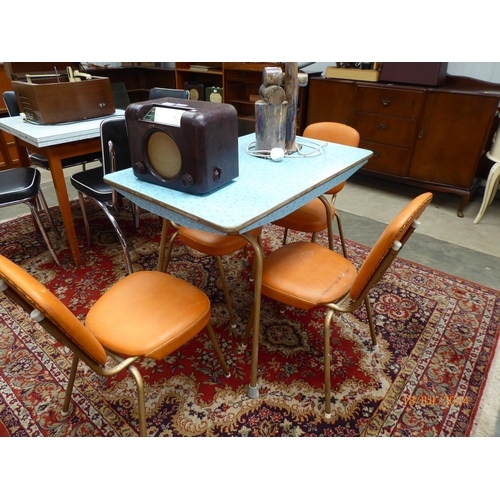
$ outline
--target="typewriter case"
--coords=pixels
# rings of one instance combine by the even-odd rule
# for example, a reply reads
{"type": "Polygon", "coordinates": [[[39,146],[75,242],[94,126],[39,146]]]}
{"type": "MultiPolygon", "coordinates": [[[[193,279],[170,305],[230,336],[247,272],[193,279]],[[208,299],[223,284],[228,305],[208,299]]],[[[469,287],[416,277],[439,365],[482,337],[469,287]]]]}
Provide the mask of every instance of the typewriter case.
{"type": "Polygon", "coordinates": [[[238,150],[238,121],[236,109],[232,105],[174,98],[163,98],[137,103],[133,103],[128,106],[125,113],[133,172],[141,180],[190,194],[203,195],[221,187],[239,176],[238,150]]]}
{"type": "Polygon", "coordinates": [[[81,81],[69,81],[67,67],[83,72],[77,63],[59,62],[55,63],[43,62],[12,62],[4,63],[7,75],[11,78],[12,84],[21,112],[25,114],[27,119],[42,124],[52,124],[85,120],[110,115],[115,112],[115,106],[109,78],[93,76],[89,79],[80,76],[81,81]]]}

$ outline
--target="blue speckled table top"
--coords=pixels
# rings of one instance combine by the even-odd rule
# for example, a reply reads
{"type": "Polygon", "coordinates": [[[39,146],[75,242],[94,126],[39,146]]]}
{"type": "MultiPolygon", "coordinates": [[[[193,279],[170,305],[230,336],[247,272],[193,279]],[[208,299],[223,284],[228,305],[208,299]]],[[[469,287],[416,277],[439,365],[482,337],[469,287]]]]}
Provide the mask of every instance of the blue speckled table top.
{"type": "MultiPolygon", "coordinates": [[[[254,140],[254,133],[239,138],[239,177],[217,190],[202,196],[189,194],[139,180],[134,174],[132,168],[106,175],[105,180],[119,192],[142,208],[184,226],[210,231],[221,234],[239,234],[281,218],[348,178],[366,163],[373,153],[369,150],[328,143],[310,156],[302,156],[297,153],[287,156],[280,162],[275,162],[268,159],[252,156],[247,153],[247,148],[254,140]]],[[[318,143],[297,136],[296,143],[302,145],[301,154],[313,153],[318,143]]]]}

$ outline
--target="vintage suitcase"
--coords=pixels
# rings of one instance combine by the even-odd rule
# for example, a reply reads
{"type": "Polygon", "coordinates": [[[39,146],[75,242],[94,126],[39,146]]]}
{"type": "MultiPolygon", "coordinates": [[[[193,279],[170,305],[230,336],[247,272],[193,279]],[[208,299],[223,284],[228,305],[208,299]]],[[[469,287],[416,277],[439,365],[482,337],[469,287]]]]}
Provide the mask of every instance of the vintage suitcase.
{"type": "Polygon", "coordinates": [[[130,104],[125,111],[133,173],[141,180],[191,194],[202,195],[219,188],[239,176],[238,149],[238,119],[236,109],[228,104],[172,98],[165,98],[130,104]]]}
{"type": "Polygon", "coordinates": [[[15,93],[21,112],[25,113],[27,119],[42,124],[52,124],[96,118],[112,114],[116,111],[109,78],[88,75],[82,71],[77,63],[59,62],[55,63],[39,62],[5,63],[5,68],[12,81],[12,87],[15,93]]]}

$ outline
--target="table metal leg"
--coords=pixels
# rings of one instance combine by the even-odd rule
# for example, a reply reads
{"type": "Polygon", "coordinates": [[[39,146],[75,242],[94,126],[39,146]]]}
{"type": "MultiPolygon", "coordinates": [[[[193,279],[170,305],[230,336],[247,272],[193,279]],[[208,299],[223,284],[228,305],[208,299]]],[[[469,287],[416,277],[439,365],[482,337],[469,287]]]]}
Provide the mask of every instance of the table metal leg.
{"type": "Polygon", "coordinates": [[[258,357],[260,322],[261,295],[262,281],[263,257],[263,251],[261,245],[249,234],[242,234],[249,242],[252,246],[254,250],[254,298],[250,322],[253,318],[252,354],[251,359],[251,377],[247,395],[251,398],[257,398],[259,395],[257,380],[258,357]]]}

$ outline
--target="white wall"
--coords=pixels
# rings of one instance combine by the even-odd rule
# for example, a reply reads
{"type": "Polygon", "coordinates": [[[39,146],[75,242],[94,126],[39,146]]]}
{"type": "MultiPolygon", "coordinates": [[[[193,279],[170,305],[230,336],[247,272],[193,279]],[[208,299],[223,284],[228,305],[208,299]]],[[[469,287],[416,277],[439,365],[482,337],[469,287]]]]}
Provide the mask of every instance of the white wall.
{"type": "Polygon", "coordinates": [[[448,62],[448,74],[455,75],[465,76],[495,83],[500,83],[500,62],[448,62]]]}

